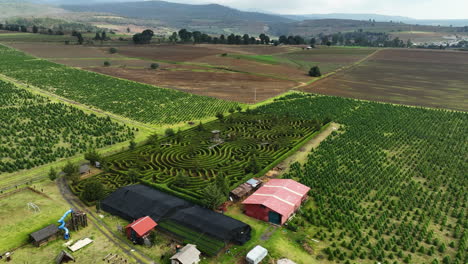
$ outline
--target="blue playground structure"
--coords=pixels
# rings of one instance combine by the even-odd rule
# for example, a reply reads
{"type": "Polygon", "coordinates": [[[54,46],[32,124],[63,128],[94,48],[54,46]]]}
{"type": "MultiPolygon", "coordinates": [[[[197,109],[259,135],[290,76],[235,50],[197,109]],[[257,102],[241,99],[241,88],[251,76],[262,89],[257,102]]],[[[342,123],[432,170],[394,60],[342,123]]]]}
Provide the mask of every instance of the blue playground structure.
{"type": "Polygon", "coordinates": [[[64,238],[66,240],[70,239],[69,238],[69,232],[68,228],[65,227],[65,219],[69,214],[73,212],[73,209],[71,209],[67,211],[58,221],[61,225],[57,228],[64,230],[65,231],[64,238]]]}

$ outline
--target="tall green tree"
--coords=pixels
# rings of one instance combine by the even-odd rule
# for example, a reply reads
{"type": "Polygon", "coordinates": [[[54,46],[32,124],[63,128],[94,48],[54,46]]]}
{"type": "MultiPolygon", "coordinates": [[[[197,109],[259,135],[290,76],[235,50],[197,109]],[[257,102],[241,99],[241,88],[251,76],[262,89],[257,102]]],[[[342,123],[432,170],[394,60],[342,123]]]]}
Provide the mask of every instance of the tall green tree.
{"type": "Polygon", "coordinates": [[[105,193],[105,190],[103,185],[100,181],[96,180],[90,180],[84,184],[83,191],[81,194],[81,198],[87,202],[91,202],[99,200],[103,198],[105,193]]]}
{"type": "Polygon", "coordinates": [[[318,66],[313,66],[309,71],[309,76],[314,77],[320,77],[321,75],[321,74],[320,70],[318,66]]]}
{"type": "Polygon", "coordinates": [[[57,177],[57,170],[56,172],[55,168],[52,167],[49,171],[49,172],[48,176],[51,181],[54,181],[57,177]]]}
{"type": "Polygon", "coordinates": [[[212,183],[207,186],[203,191],[203,197],[202,201],[205,207],[209,208],[210,209],[215,209],[225,201],[225,197],[223,193],[221,191],[216,185],[212,183]]]}

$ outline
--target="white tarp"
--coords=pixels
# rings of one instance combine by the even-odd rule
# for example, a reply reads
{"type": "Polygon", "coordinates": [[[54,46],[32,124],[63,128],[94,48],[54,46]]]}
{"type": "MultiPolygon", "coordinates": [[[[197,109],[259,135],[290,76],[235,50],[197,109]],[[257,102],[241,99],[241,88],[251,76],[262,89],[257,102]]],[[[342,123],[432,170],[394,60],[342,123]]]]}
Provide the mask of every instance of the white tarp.
{"type": "Polygon", "coordinates": [[[86,238],[79,240],[74,244],[73,245],[68,247],[72,252],[74,252],[80,249],[93,242],[94,241],[89,238],[86,238]]]}

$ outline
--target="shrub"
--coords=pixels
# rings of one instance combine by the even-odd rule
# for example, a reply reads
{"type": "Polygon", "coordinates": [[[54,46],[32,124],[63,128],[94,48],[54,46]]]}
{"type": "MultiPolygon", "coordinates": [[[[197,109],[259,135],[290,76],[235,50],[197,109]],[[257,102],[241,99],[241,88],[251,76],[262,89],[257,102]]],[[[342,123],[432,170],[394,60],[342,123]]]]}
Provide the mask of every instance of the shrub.
{"type": "Polygon", "coordinates": [[[157,63],[153,63],[150,65],[151,69],[155,69],[154,70],[158,69],[160,65],[157,63]]]}
{"type": "Polygon", "coordinates": [[[109,53],[113,54],[117,53],[117,49],[113,47],[112,46],[109,50],[109,53]]]}
{"type": "Polygon", "coordinates": [[[314,77],[320,77],[321,75],[321,74],[320,70],[318,66],[313,66],[309,71],[309,76],[314,77]]]}
{"type": "Polygon", "coordinates": [[[105,61],[104,64],[104,66],[108,67],[109,66],[112,64],[108,61],[105,61]]]}
{"type": "Polygon", "coordinates": [[[169,128],[165,130],[165,135],[169,137],[172,136],[176,135],[175,134],[174,130],[170,128],[169,128]]]}

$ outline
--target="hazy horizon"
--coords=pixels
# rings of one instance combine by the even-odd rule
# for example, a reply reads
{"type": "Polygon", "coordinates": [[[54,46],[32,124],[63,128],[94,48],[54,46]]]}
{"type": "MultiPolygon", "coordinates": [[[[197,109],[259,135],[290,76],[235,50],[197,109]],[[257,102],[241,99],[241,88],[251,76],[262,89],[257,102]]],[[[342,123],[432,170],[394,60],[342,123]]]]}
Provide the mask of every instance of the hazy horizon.
{"type": "Polygon", "coordinates": [[[464,0],[449,0],[450,4],[443,2],[431,0],[412,0],[408,1],[400,0],[395,0],[391,2],[379,2],[367,0],[292,0],[288,1],[268,0],[258,0],[254,1],[248,0],[163,0],[170,2],[189,4],[219,4],[242,10],[294,15],[319,14],[331,14],[335,13],[352,14],[374,14],[390,16],[398,16],[407,17],[415,19],[441,20],[456,19],[468,19],[468,15],[466,11],[468,8],[468,1],[464,0]]]}

